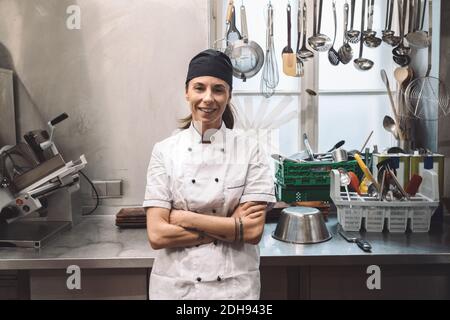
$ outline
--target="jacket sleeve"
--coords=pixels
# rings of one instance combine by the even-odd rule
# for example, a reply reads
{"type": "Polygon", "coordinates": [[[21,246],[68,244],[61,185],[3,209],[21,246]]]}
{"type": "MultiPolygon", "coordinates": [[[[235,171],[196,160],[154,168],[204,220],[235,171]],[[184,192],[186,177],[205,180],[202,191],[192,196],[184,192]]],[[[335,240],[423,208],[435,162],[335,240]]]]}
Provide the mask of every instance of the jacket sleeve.
{"type": "Polygon", "coordinates": [[[252,150],[249,163],[245,187],[239,203],[242,203],[252,201],[275,203],[276,199],[274,193],[274,180],[269,166],[267,157],[262,148],[257,143],[252,150]]]}
{"type": "Polygon", "coordinates": [[[152,153],[147,172],[147,182],[145,192],[145,196],[143,204],[143,207],[159,207],[169,209],[172,207],[172,193],[170,189],[169,178],[164,161],[164,155],[160,148],[160,146],[157,142],[154,147],[152,153]]]}

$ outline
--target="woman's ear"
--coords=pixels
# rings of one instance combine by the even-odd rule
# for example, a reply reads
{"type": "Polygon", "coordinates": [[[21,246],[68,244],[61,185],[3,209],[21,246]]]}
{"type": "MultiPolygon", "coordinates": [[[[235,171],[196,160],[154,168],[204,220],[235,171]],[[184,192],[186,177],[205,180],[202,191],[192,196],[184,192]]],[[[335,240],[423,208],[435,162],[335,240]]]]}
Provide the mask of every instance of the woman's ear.
{"type": "Polygon", "coordinates": [[[185,97],[186,101],[189,101],[189,97],[188,93],[189,87],[188,88],[189,85],[190,84],[186,85],[185,90],[185,97]]]}

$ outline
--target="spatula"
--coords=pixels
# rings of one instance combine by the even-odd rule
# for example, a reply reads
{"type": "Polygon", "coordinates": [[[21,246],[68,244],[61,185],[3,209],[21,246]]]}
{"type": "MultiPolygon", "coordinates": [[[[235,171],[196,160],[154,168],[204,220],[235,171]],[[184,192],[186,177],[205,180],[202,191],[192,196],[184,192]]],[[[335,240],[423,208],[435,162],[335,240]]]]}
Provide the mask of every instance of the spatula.
{"type": "Polygon", "coordinates": [[[282,53],[283,67],[283,71],[286,75],[295,77],[297,73],[297,60],[296,55],[293,51],[292,47],[291,46],[291,7],[289,3],[287,6],[287,35],[288,41],[287,46],[283,48],[282,53]]]}
{"type": "Polygon", "coordinates": [[[228,29],[226,40],[227,38],[227,45],[231,45],[235,42],[241,39],[242,39],[242,37],[239,31],[236,26],[236,21],[235,8],[233,5],[231,8],[231,18],[229,30],[228,29]]]}

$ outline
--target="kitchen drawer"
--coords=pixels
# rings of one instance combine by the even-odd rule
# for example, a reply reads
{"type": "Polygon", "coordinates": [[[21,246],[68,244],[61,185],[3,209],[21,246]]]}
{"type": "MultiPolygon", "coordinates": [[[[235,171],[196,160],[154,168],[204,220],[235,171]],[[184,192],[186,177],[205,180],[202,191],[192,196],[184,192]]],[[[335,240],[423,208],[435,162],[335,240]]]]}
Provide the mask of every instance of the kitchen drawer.
{"type": "Polygon", "coordinates": [[[310,266],[310,272],[309,295],[308,299],[337,299],[341,300],[368,299],[443,299],[447,300],[450,299],[450,270],[448,265],[380,265],[380,289],[375,289],[369,290],[367,286],[367,279],[372,275],[366,273],[368,265],[352,266],[310,266]]]}
{"type": "Polygon", "coordinates": [[[145,300],[148,296],[148,278],[149,270],[144,268],[125,269],[117,268],[115,269],[81,269],[81,275],[80,279],[81,289],[68,289],[66,283],[71,274],[67,274],[65,269],[49,270],[30,270],[30,298],[34,299],[122,299],[145,300]]]}

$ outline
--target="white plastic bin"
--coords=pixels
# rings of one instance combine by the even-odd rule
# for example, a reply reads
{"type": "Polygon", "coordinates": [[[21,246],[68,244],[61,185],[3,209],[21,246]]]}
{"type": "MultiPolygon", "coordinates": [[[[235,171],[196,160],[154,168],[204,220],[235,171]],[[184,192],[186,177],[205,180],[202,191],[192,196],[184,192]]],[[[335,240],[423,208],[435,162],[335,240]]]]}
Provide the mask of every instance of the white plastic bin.
{"type": "Polygon", "coordinates": [[[431,217],[439,205],[438,176],[433,170],[425,170],[423,173],[423,183],[426,187],[422,189],[424,193],[419,193],[412,197],[407,201],[381,201],[367,196],[360,196],[354,192],[350,192],[350,201],[348,200],[346,192],[341,192],[340,181],[340,173],[336,170],[330,171],[330,196],[337,208],[338,221],[345,231],[359,231],[362,227],[363,217],[365,222],[364,227],[367,232],[382,232],[386,221],[386,225],[389,232],[398,233],[402,233],[406,231],[408,227],[413,232],[428,232],[430,227],[431,217]]]}

